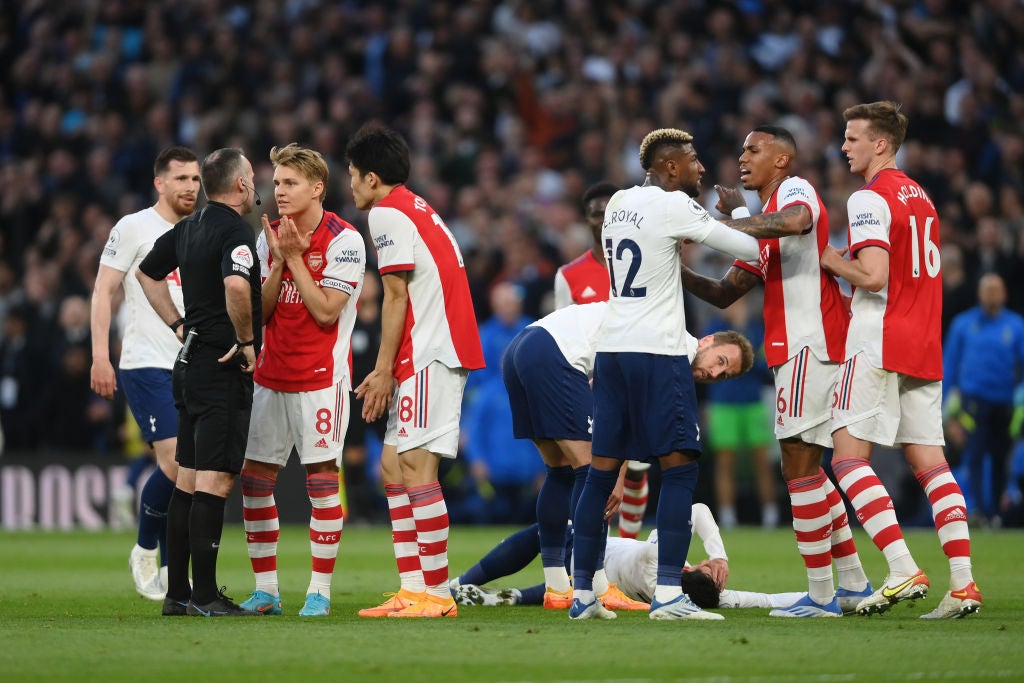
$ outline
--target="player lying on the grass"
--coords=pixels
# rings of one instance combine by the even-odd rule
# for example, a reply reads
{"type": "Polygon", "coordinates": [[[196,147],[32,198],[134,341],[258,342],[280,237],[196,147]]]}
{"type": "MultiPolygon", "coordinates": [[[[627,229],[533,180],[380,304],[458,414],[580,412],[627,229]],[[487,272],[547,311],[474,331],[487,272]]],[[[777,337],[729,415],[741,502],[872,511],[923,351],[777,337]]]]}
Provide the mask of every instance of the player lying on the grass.
{"type": "MultiPolygon", "coordinates": [[[[509,344],[502,359],[502,375],[508,394],[513,420],[513,435],[518,439],[532,439],[546,465],[545,481],[538,494],[536,508],[542,565],[547,588],[543,604],[550,609],[570,609],[573,597],[565,559],[566,520],[571,517],[589,474],[594,403],[589,378],[593,374],[598,333],[604,323],[610,304],[601,302],[562,307],[522,330],[509,344]]],[[[698,340],[682,331],[689,369],[696,381],[713,382],[743,373],[752,365],[753,353],[749,340],[734,331],[723,331],[698,340]]],[[[649,604],[629,600],[610,582],[605,581],[602,566],[603,551],[599,549],[592,581],[595,597],[607,609],[649,609],[649,604]]],[[[619,489],[613,489],[603,505],[604,523],[615,512],[622,497],[619,489]]]]}
{"type": "MultiPolygon", "coordinates": [[[[778,608],[786,606],[803,596],[801,592],[765,593],[732,590],[725,588],[729,573],[728,559],[717,524],[706,504],[693,504],[691,519],[694,531],[702,541],[708,558],[694,565],[685,564],[681,579],[682,590],[701,608],[778,608]]],[[[526,567],[540,552],[537,528],[536,523],[504,539],[474,566],[450,583],[457,602],[464,605],[540,605],[543,601],[545,586],[540,584],[526,588],[489,589],[481,585],[515,573],[526,567]]],[[[657,530],[653,530],[647,541],[609,536],[606,547],[605,568],[609,582],[614,583],[630,598],[645,602],[650,602],[657,580],[657,530]]]]}

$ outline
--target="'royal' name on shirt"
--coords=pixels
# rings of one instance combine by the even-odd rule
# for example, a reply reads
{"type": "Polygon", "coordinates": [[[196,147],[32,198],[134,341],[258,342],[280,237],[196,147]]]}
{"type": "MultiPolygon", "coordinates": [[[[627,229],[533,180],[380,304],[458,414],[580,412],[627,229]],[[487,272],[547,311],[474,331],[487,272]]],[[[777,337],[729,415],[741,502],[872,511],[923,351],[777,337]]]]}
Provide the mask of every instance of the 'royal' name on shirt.
{"type": "Polygon", "coordinates": [[[637,211],[617,210],[605,219],[604,226],[620,223],[626,223],[634,225],[637,229],[641,229],[641,224],[645,217],[641,215],[637,211]]]}

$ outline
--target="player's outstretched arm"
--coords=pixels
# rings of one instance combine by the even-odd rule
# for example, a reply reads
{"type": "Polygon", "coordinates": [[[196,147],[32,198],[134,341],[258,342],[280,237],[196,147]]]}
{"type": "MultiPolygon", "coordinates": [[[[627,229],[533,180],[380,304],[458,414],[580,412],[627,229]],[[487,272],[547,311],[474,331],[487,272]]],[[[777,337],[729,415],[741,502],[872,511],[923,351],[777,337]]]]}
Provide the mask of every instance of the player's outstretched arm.
{"type": "Polygon", "coordinates": [[[786,206],[781,211],[743,218],[724,220],[725,224],[734,229],[756,238],[763,239],[775,238],[802,234],[812,227],[812,218],[810,212],[806,206],[802,204],[786,206]]]}
{"type": "Polygon", "coordinates": [[[681,277],[683,286],[697,297],[720,308],[726,308],[753,288],[760,281],[754,274],[733,265],[722,279],[716,279],[698,274],[684,265],[681,269],[681,277]]]}

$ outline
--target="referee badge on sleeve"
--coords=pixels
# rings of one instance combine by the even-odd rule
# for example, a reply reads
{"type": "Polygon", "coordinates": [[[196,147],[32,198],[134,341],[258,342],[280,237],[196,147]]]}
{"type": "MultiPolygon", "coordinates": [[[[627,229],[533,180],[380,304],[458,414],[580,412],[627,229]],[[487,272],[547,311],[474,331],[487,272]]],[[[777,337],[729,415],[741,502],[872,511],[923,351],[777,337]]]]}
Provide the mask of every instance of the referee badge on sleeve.
{"type": "Polygon", "coordinates": [[[235,248],[232,253],[231,256],[232,261],[237,264],[246,268],[250,268],[253,264],[253,257],[251,251],[248,246],[242,245],[235,248]]]}

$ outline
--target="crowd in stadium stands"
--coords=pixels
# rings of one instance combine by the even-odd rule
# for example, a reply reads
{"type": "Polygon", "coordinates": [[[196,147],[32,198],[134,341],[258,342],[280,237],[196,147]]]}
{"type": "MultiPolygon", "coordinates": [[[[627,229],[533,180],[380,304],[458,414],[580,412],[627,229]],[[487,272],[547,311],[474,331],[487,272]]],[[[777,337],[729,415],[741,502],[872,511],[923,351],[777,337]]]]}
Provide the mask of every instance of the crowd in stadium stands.
{"type": "MultiPolygon", "coordinates": [[[[187,144],[201,157],[219,146],[241,146],[255,163],[258,188],[272,197],[269,148],[295,141],[323,152],[332,170],[325,205],[365,231],[365,218],[352,206],[342,149],[359,124],[376,117],[404,133],[413,151],[412,187],[442,215],[463,248],[479,321],[492,318],[490,291],[500,282],[515,284],[525,316],[535,319],[550,310],[554,270],[590,247],[578,200],[587,186],[604,178],[625,187],[643,180],[636,153],[642,134],[665,125],[689,130],[708,173],[703,188],[739,181],[736,160],[744,134],[758,124],[773,123],[790,128],[799,143],[802,175],[818,188],[829,208],[835,244],[846,243],[846,198],[862,181],[848,170],[841,152],[844,107],[881,98],[900,102],[911,123],[899,165],[927,189],[939,210],[946,293],[944,324],[975,303],[979,276],[994,271],[1006,280],[1010,309],[1024,312],[1024,40],[1024,5],[1016,0],[845,0],[826,3],[794,0],[638,0],[634,2],[390,0],[371,3],[295,0],[246,3],[221,0],[66,2],[0,0],[0,63],[5,72],[0,94],[0,411],[8,452],[49,448],[121,453],[124,410],[90,393],[88,306],[101,250],[116,219],[153,203],[151,162],[167,144],[187,144]]],[[[688,256],[695,267],[720,274],[728,267],[694,248],[688,256]]],[[[694,305],[695,332],[701,331],[708,312],[694,305]]]]}

